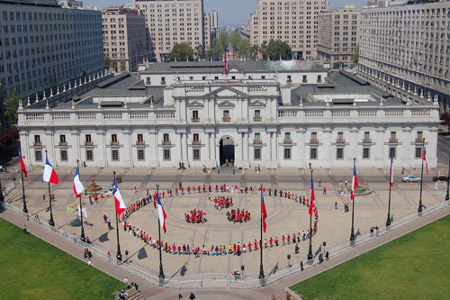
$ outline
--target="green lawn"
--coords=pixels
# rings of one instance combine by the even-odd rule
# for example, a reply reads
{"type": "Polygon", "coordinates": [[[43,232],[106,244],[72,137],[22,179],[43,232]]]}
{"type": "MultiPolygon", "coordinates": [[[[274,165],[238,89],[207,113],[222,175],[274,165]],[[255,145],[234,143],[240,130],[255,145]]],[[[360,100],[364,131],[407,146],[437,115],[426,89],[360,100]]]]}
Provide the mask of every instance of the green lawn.
{"type": "Polygon", "coordinates": [[[0,287],[1,299],[113,299],[112,292],[122,288],[123,284],[119,281],[79,260],[30,234],[25,235],[23,230],[11,224],[0,218],[0,287]]]}
{"type": "Polygon", "coordinates": [[[297,293],[303,295],[304,299],[450,299],[450,215],[407,235],[316,276],[291,287],[297,293]]]}

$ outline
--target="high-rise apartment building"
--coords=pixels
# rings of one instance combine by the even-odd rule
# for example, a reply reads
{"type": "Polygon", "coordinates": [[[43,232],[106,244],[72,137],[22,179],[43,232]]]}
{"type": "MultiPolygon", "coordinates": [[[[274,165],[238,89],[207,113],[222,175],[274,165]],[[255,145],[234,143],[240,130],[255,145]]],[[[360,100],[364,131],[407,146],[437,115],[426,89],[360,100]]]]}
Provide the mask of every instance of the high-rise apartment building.
{"type": "Polygon", "coordinates": [[[145,17],[139,14],[136,9],[131,9],[122,7],[110,7],[103,10],[102,14],[103,22],[103,37],[104,51],[106,66],[110,71],[118,72],[131,71],[137,71],[137,66],[139,62],[147,61],[148,56],[146,34],[145,17]]]}
{"type": "Polygon", "coordinates": [[[211,27],[215,29],[217,29],[219,27],[218,22],[218,12],[214,10],[213,10],[209,13],[211,16],[211,27]]]}
{"type": "Polygon", "coordinates": [[[99,71],[104,69],[104,63],[102,37],[101,12],[87,9],[68,9],[60,7],[55,0],[17,1],[0,1],[0,83],[3,87],[5,99],[9,96],[10,91],[15,90],[21,98],[54,87],[85,75],[99,71]]]}
{"type": "Polygon", "coordinates": [[[204,33],[205,47],[210,47],[211,45],[211,37],[212,27],[211,20],[212,22],[212,17],[211,13],[206,13],[208,14],[204,14],[204,23],[203,25],[204,33]]]}
{"type": "Polygon", "coordinates": [[[133,7],[139,10],[141,14],[145,15],[148,32],[147,37],[150,46],[153,50],[158,61],[166,60],[174,45],[185,42],[189,44],[194,49],[200,45],[204,45],[205,41],[203,25],[204,21],[203,12],[203,0],[133,0],[133,7]]]}
{"type": "Polygon", "coordinates": [[[272,39],[285,41],[290,45],[296,59],[311,59],[316,57],[319,31],[318,26],[318,16],[321,11],[329,9],[329,0],[313,0],[309,1],[297,0],[258,0],[256,11],[250,16],[251,36],[250,42],[254,45],[260,45],[265,41],[269,42],[272,39]]]}
{"type": "Polygon", "coordinates": [[[317,48],[317,52],[319,57],[332,63],[338,62],[349,63],[351,62],[356,48],[359,42],[359,20],[360,10],[353,5],[347,5],[343,8],[338,8],[322,12],[319,15],[319,42],[317,48]]]}
{"type": "Polygon", "coordinates": [[[404,93],[417,96],[427,101],[438,100],[441,106],[448,108],[450,101],[450,1],[441,2],[391,6],[383,8],[370,8],[361,10],[359,74],[368,80],[375,82],[391,93],[404,93]]]}

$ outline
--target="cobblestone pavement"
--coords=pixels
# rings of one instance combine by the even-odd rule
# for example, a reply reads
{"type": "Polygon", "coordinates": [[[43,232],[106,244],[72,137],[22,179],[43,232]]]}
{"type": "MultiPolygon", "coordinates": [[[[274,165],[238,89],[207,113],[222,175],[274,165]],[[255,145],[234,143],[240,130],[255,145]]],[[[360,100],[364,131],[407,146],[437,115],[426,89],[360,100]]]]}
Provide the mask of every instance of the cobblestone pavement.
{"type": "MultiPolygon", "coordinates": [[[[162,199],[168,216],[167,227],[168,231],[163,240],[180,244],[186,243],[198,245],[223,245],[252,241],[259,237],[259,194],[211,193],[212,198],[216,195],[231,195],[234,200],[234,208],[249,209],[253,218],[249,223],[233,224],[226,220],[226,210],[217,211],[208,200],[209,192],[162,199]],[[195,208],[205,210],[209,219],[206,224],[185,224],[184,212],[195,208]]],[[[181,173],[172,169],[150,170],[135,168],[116,171],[122,176],[122,182],[119,186],[127,205],[145,196],[147,187],[152,191],[158,183],[161,190],[173,189],[181,180],[184,186],[221,184],[258,186],[263,183],[265,188],[275,188],[309,196],[309,170],[294,169],[264,170],[260,173],[250,171],[244,174],[203,174],[200,170],[190,169],[181,173]]],[[[327,241],[327,249],[348,241],[351,223],[351,214],[343,212],[343,204],[349,200],[337,198],[336,191],[341,180],[351,182],[352,170],[321,170],[314,171],[317,203],[319,211],[319,230],[313,241],[314,253],[323,241],[327,241]],[[323,186],[327,187],[327,196],[321,193],[323,186]],[[338,201],[338,209],[333,208],[338,201]]],[[[235,289],[197,290],[196,295],[203,299],[220,295],[220,299],[238,299],[271,298],[267,295],[278,294],[286,287],[371,249],[449,213],[447,207],[359,246],[322,264],[285,278],[263,288],[241,290],[235,289]]],[[[245,276],[257,279],[259,272],[259,252],[252,252],[239,256],[229,255],[216,257],[206,256],[196,257],[163,253],[165,277],[175,280],[182,280],[201,273],[217,273],[228,274],[245,266],[245,276]]],[[[369,186],[375,192],[367,196],[358,197],[355,206],[355,230],[362,235],[367,234],[371,226],[382,226],[386,221],[388,193],[388,179],[387,170],[373,169],[359,169],[359,184],[369,186]]],[[[265,237],[281,238],[282,234],[301,232],[309,227],[309,217],[306,207],[286,198],[265,196],[268,213],[268,228],[265,237]]],[[[114,255],[116,250],[115,231],[109,231],[102,218],[104,211],[114,220],[114,204],[112,198],[106,198],[93,205],[87,204],[88,218],[85,230],[95,246],[114,255]]],[[[56,168],[62,183],[51,188],[56,197],[53,213],[56,225],[70,234],[75,233],[79,235],[80,229],[76,214],[67,211],[67,207],[75,201],[72,188],[73,170],[56,168]]],[[[128,249],[128,260],[131,265],[157,277],[159,268],[158,252],[128,233],[120,230],[122,253],[128,249]]],[[[395,220],[417,213],[419,184],[401,183],[400,174],[396,174],[392,195],[392,212],[395,220]]],[[[42,221],[48,220],[47,203],[42,200],[43,193],[48,200],[47,184],[41,182],[42,170],[36,169],[28,176],[26,184],[27,205],[32,217],[37,214],[42,221]]],[[[275,269],[287,268],[287,254],[291,255],[291,262],[306,261],[308,243],[301,241],[299,254],[295,254],[293,244],[268,249],[264,252],[265,276],[275,269]]],[[[157,234],[156,210],[151,206],[146,206],[132,215],[128,221],[156,238],[157,234]]],[[[30,232],[82,259],[82,249],[44,229],[31,225],[30,232]]],[[[424,179],[423,202],[428,208],[444,201],[446,184],[436,185],[432,182],[431,177],[424,179]]],[[[143,290],[143,295],[149,297],[158,295],[158,299],[173,299],[180,291],[187,297],[187,290],[165,289],[150,285],[128,273],[129,281],[137,281],[143,290]]],[[[88,186],[91,175],[95,175],[96,183],[102,186],[110,186],[112,181],[112,169],[81,168],[81,181],[88,186]]],[[[123,270],[94,256],[94,266],[120,279],[126,276],[123,270]]],[[[21,188],[18,184],[15,189],[6,197],[6,201],[22,208],[21,188]]],[[[1,216],[22,227],[23,219],[11,212],[7,211],[1,216]]],[[[3,187],[15,174],[10,166],[10,173],[1,175],[3,187]]],[[[421,174],[416,170],[407,170],[411,174],[421,174]]]]}

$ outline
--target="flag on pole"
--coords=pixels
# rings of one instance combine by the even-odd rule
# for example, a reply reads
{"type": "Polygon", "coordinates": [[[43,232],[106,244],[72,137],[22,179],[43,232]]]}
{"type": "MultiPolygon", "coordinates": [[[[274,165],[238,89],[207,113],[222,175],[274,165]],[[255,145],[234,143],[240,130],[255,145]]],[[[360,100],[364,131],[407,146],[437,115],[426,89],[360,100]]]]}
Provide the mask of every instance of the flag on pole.
{"type": "Polygon", "coordinates": [[[314,209],[315,205],[315,195],[314,190],[313,179],[311,179],[311,191],[310,200],[309,215],[312,216],[313,214],[314,209]]]}
{"type": "Polygon", "coordinates": [[[73,186],[74,192],[76,196],[76,197],[81,198],[83,193],[85,190],[85,189],[79,178],[78,166],[77,168],[74,177],[73,186]]]}
{"type": "MultiPolygon", "coordinates": [[[[83,218],[88,218],[87,213],[86,207],[83,207],[82,212],[83,214],[83,218]]],[[[80,210],[80,206],[78,204],[78,216],[81,216],[80,210]]]]}
{"type": "Polygon", "coordinates": [[[48,159],[48,157],[46,157],[46,161],[44,170],[43,179],[44,182],[48,182],[50,183],[57,184],[59,183],[59,179],[54,169],[50,163],[48,159]]]}
{"type": "Polygon", "coordinates": [[[355,188],[358,187],[358,182],[356,170],[356,168],[354,165],[354,170],[352,183],[351,194],[351,200],[354,200],[355,196],[355,188]]]}
{"type": "Polygon", "coordinates": [[[425,143],[423,146],[424,155],[423,153],[423,160],[425,161],[426,165],[426,174],[428,175],[429,170],[427,157],[425,143]]]}
{"type": "Polygon", "coordinates": [[[392,187],[394,183],[393,178],[393,172],[394,174],[393,169],[393,157],[391,157],[391,161],[390,176],[390,183],[391,187],[392,187]]]}
{"type": "Polygon", "coordinates": [[[116,211],[119,216],[126,210],[126,206],[124,202],[120,192],[116,183],[116,181],[114,181],[114,189],[113,193],[115,201],[115,205],[116,211]]]}
{"type": "Polygon", "coordinates": [[[26,178],[28,173],[28,171],[27,173],[26,167],[24,163],[23,157],[21,151],[20,147],[19,149],[19,154],[20,160],[21,170],[26,178]]]}
{"type": "Polygon", "coordinates": [[[164,209],[160,200],[159,193],[157,193],[157,201],[158,213],[160,225],[163,229],[165,234],[166,232],[166,226],[165,221],[167,217],[166,213],[165,213],[164,209]]]}
{"type": "Polygon", "coordinates": [[[235,58],[235,50],[233,46],[232,56],[233,54],[233,61],[235,58]]]}
{"type": "Polygon", "coordinates": [[[266,223],[267,213],[265,205],[264,197],[262,193],[261,195],[261,203],[262,209],[261,207],[262,213],[263,228],[264,234],[266,231],[267,226],[266,223]]]}
{"type": "Polygon", "coordinates": [[[226,76],[228,72],[227,63],[227,49],[225,45],[224,58],[225,65],[224,68],[224,72],[226,76]]]}

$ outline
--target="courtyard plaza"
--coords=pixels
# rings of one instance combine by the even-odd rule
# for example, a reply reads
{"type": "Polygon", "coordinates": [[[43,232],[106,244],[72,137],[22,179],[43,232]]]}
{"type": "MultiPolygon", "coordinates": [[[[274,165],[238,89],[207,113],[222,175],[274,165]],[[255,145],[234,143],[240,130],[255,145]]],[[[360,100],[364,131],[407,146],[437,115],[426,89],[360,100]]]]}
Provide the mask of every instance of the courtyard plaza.
{"type": "MultiPolygon", "coordinates": [[[[131,169],[93,168],[80,168],[81,180],[86,188],[94,174],[96,184],[109,189],[112,185],[114,170],[122,181],[118,185],[127,206],[147,196],[147,188],[152,196],[158,183],[161,193],[169,189],[174,190],[173,197],[166,196],[161,200],[167,215],[166,225],[168,233],[161,232],[161,239],[171,246],[187,244],[210,250],[211,246],[217,246],[241,243],[241,245],[251,242],[253,251],[240,255],[205,256],[169,254],[163,251],[163,262],[166,279],[181,280],[194,277],[198,274],[229,274],[245,266],[244,277],[258,278],[260,252],[253,249],[253,241],[260,238],[260,192],[215,192],[216,185],[260,188],[281,190],[310,198],[310,170],[287,168],[272,170],[262,168],[260,172],[252,170],[235,170],[236,174],[218,173],[215,169],[206,174],[196,168],[181,171],[174,169],[155,169],[135,168],[131,169]],[[251,221],[233,224],[227,220],[226,214],[231,208],[218,211],[208,197],[229,196],[233,198],[233,209],[245,209],[251,213],[251,221]],[[208,222],[199,224],[187,224],[184,217],[185,211],[202,209],[207,214],[208,222]],[[212,186],[213,191],[187,194],[187,186],[212,186]],[[174,193],[181,181],[185,189],[184,195],[174,193]]],[[[352,169],[315,169],[313,164],[316,201],[318,211],[318,230],[313,239],[313,253],[317,254],[325,240],[327,250],[342,244],[348,244],[351,226],[351,205],[349,212],[344,212],[344,204],[352,202],[348,197],[338,197],[337,192],[343,182],[351,186],[352,169]],[[322,194],[324,185],[327,189],[327,195],[322,194]],[[334,209],[336,201],[339,209],[334,209]]],[[[278,238],[280,246],[264,249],[264,267],[266,276],[278,269],[288,267],[287,254],[291,255],[291,263],[306,262],[309,240],[299,242],[300,252],[295,254],[293,243],[282,245],[282,235],[292,235],[309,229],[310,218],[307,206],[288,198],[266,194],[264,196],[268,215],[266,232],[263,239],[278,238]]],[[[370,195],[356,197],[355,209],[355,234],[367,235],[373,226],[383,227],[386,222],[389,190],[387,169],[358,169],[359,185],[369,187],[374,191],[370,195]]],[[[91,205],[86,197],[83,201],[88,217],[84,223],[85,235],[89,237],[94,247],[115,256],[117,247],[116,242],[114,198],[110,197],[100,198],[91,205]],[[112,221],[113,230],[109,230],[103,218],[105,212],[112,221]]],[[[61,182],[57,185],[50,185],[56,200],[52,203],[55,226],[71,234],[80,235],[80,224],[76,211],[67,210],[76,200],[73,193],[73,179],[74,169],[55,167],[61,182]]],[[[158,251],[123,229],[123,225],[119,225],[120,243],[123,260],[154,277],[159,275],[159,260],[158,251]]],[[[391,209],[394,224],[397,220],[417,213],[420,184],[416,183],[410,184],[401,182],[400,167],[395,170],[391,209]]],[[[49,218],[48,202],[43,200],[43,194],[48,199],[48,185],[42,182],[42,169],[36,167],[25,180],[26,199],[30,217],[38,216],[41,221],[47,222],[49,218]]],[[[128,221],[131,225],[158,240],[157,211],[151,203],[129,215],[128,221]]],[[[423,184],[423,205],[431,207],[445,201],[446,183],[433,183],[432,176],[436,171],[447,172],[442,165],[441,169],[430,171],[423,184]]],[[[22,192],[20,184],[4,199],[22,209],[22,192]]],[[[2,183],[6,186],[6,178],[10,178],[13,169],[18,176],[18,165],[10,169],[10,173],[2,175],[2,183]]],[[[420,176],[420,169],[406,171],[406,173],[420,176]]]]}

